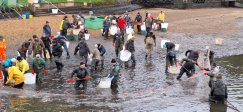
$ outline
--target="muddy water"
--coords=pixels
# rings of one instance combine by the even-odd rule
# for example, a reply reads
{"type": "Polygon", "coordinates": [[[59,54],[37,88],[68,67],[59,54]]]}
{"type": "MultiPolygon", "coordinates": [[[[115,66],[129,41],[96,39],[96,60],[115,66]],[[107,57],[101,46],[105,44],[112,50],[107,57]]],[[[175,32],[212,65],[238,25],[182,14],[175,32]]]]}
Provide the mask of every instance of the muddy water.
{"type": "MultiPolygon", "coordinates": [[[[37,111],[105,111],[103,112],[112,111],[121,111],[130,112],[139,111],[178,112],[176,111],[185,112],[191,112],[195,111],[202,112],[209,111],[213,112],[226,111],[232,112],[233,110],[224,106],[212,104],[210,105],[207,99],[207,95],[204,88],[207,85],[203,83],[204,78],[200,77],[194,78],[191,80],[179,82],[171,79],[169,80],[165,79],[164,71],[165,61],[164,56],[166,51],[161,49],[159,43],[163,35],[158,34],[157,46],[151,60],[146,61],[144,55],[143,36],[138,36],[135,42],[136,48],[136,58],[137,62],[136,67],[122,68],[120,77],[118,87],[109,89],[101,89],[97,88],[99,80],[107,75],[111,66],[110,61],[115,55],[111,40],[105,41],[101,38],[91,38],[91,40],[87,41],[92,51],[94,43],[98,42],[103,43],[107,49],[105,68],[92,75],[93,79],[88,82],[88,89],[85,91],[73,89],[73,84],[67,83],[67,79],[71,70],[77,66],[81,60],[79,56],[75,56],[71,55],[71,59],[65,59],[66,53],[63,53],[63,60],[65,64],[64,71],[61,73],[56,73],[54,62],[48,62],[49,74],[45,76],[43,85],[25,85],[25,90],[15,90],[11,88],[1,87],[0,94],[1,98],[0,102],[1,110],[10,111],[24,111],[28,110],[37,111]]],[[[224,76],[226,76],[226,80],[229,87],[229,101],[243,111],[242,92],[242,62],[239,61],[241,56],[237,57],[223,58],[218,60],[223,69],[224,76]]],[[[179,53],[183,53],[187,48],[195,48],[192,44],[197,42],[198,48],[202,49],[205,47],[205,43],[214,45],[211,41],[213,37],[209,35],[197,35],[197,37],[192,38],[186,34],[172,34],[168,39],[180,44],[187,42],[189,44],[181,45],[179,53]],[[200,39],[205,36],[208,37],[203,40],[200,39]],[[185,39],[180,39],[180,36],[185,39]]],[[[231,43],[227,41],[225,46],[215,46],[215,51],[222,55],[224,50],[222,50],[228,48],[233,50],[233,46],[226,46],[231,43]]],[[[75,46],[78,42],[71,42],[70,52],[72,55],[75,46]]],[[[11,52],[16,49],[12,49],[7,51],[9,56],[13,56],[16,55],[11,52]]],[[[237,44],[241,44],[243,40],[239,38],[237,44]]],[[[186,80],[185,75],[181,79],[186,80]]]]}

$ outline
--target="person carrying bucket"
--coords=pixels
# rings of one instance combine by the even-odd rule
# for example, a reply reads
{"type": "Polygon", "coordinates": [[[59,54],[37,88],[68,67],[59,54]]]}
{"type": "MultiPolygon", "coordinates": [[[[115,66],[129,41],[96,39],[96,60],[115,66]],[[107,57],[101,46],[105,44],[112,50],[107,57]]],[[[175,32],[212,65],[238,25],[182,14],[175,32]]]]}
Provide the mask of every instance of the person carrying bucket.
{"type": "Polygon", "coordinates": [[[41,58],[40,54],[37,54],[35,58],[33,59],[32,66],[32,74],[35,74],[36,72],[36,83],[43,83],[43,76],[47,74],[46,65],[46,63],[43,58],[41,58]]]}
{"type": "Polygon", "coordinates": [[[157,16],[158,20],[157,24],[159,24],[159,31],[161,28],[161,23],[164,23],[165,19],[165,13],[162,11],[161,11],[158,16],[158,18],[157,16]]]}
{"type": "Polygon", "coordinates": [[[113,38],[113,41],[112,46],[115,47],[116,58],[118,59],[119,54],[120,52],[123,48],[124,42],[124,38],[120,32],[119,32],[115,34],[113,38]]]}
{"type": "MultiPolygon", "coordinates": [[[[134,41],[135,39],[133,35],[132,34],[128,36],[128,40],[125,45],[125,50],[129,50],[127,51],[131,52],[131,56],[132,66],[135,66],[136,62],[135,57],[135,50],[134,41]]],[[[129,62],[125,62],[126,67],[128,63],[129,62]]]]}
{"type": "Polygon", "coordinates": [[[154,34],[152,33],[154,32],[150,32],[146,37],[144,40],[145,46],[145,51],[146,53],[145,58],[146,60],[149,55],[150,59],[152,58],[152,54],[154,46],[156,46],[156,38],[154,34]]]}
{"type": "Polygon", "coordinates": [[[5,84],[5,85],[9,85],[12,80],[15,80],[14,86],[12,87],[19,89],[23,89],[24,83],[24,79],[25,81],[24,74],[15,66],[11,66],[13,67],[5,67],[5,71],[7,72],[8,76],[8,78],[5,84]]]}
{"type": "Polygon", "coordinates": [[[69,83],[73,82],[73,77],[76,73],[77,77],[76,75],[76,79],[75,86],[74,84],[75,89],[80,89],[80,86],[82,83],[83,87],[81,89],[84,89],[84,91],[87,87],[87,82],[89,78],[89,73],[86,67],[85,68],[85,63],[83,62],[81,62],[79,68],[76,69],[72,71],[71,75],[68,80],[69,83]]]}
{"type": "Polygon", "coordinates": [[[28,72],[29,70],[29,65],[27,61],[20,56],[17,57],[16,67],[24,74],[28,72]]]}
{"type": "Polygon", "coordinates": [[[177,64],[176,55],[176,51],[175,50],[171,50],[167,53],[166,58],[166,62],[165,73],[167,77],[169,77],[169,73],[168,68],[171,66],[173,66],[177,64]]]}

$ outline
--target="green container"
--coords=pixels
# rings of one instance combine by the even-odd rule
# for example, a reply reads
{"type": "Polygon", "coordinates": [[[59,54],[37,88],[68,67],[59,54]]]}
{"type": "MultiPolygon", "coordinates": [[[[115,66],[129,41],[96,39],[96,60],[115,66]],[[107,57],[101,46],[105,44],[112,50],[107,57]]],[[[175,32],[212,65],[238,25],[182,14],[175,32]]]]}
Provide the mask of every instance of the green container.
{"type": "Polygon", "coordinates": [[[16,7],[17,3],[17,0],[4,0],[4,4],[8,6],[9,7],[16,7]]]}
{"type": "Polygon", "coordinates": [[[68,35],[65,37],[69,40],[67,41],[77,41],[78,40],[78,36],[76,35],[68,35]]]}
{"type": "Polygon", "coordinates": [[[100,18],[95,18],[87,17],[89,18],[85,18],[85,27],[91,29],[102,29],[103,27],[103,23],[104,19],[100,18]]]}

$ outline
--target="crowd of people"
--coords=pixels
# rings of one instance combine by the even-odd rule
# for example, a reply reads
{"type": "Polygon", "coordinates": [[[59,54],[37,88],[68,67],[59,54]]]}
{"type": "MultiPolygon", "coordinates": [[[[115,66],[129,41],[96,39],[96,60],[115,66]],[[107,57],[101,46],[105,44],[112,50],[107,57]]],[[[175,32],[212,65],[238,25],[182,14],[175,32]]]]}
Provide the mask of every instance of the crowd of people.
{"type": "MultiPolygon", "coordinates": [[[[55,62],[57,70],[57,72],[62,72],[64,65],[62,59],[61,59],[64,49],[67,55],[66,59],[70,59],[70,55],[66,41],[67,32],[69,28],[81,29],[79,35],[79,42],[75,48],[74,55],[78,53],[80,57],[84,58],[85,62],[80,62],[80,66],[73,71],[68,78],[68,82],[73,82],[74,75],[76,74],[75,83],[74,87],[79,90],[81,83],[84,90],[87,86],[87,82],[91,77],[90,75],[97,71],[98,66],[104,67],[104,62],[106,51],[105,45],[99,43],[95,44],[95,48],[91,51],[88,44],[87,44],[83,34],[87,33],[87,29],[84,27],[85,21],[84,17],[80,14],[78,15],[73,15],[73,23],[70,23],[67,16],[64,16],[60,26],[60,32],[55,36],[52,35],[52,31],[48,21],[47,21],[43,28],[43,34],[41,38],[35,35],[27,41],[22,43],[18,49],[19,55],[17,58],[6,58],[6,40],[0,37],[0,62],[2,71],[0,75],[4,85],[9,85],[13,79],[15,82],[13,88],[23,88],[25,78],[24,74],[31,71],[32,74],[36,74],[36,83],[40,85],[43,81],[44,74],[48,74],[46,66],[48,58],[47,57],[47,51],[49,54],[50,60],[55,62]],[[31,54],[34,56],[31,65],[26,61],[31,54]],[[87,64],[89,56],[92,60],[90,68],[87,64]]],[[[134,33],[129,34],[128,38],[125,39],[126,28],[137,26],[138,35],[141,33],[141,25],[145,25],[147,34],[144,39],[145,49],[146,54],[145,59],[151,59],[154,47],[156,46],[156,37],[152,31],[152,27],[153,23],[158,24],[160,30],[161,28],[161,23],[165,22],[165,14],[161,11],[156,19],[152,17],[149,13],[146,13],[144,20],[139,11],[133,21],[127,11],[124,16],[115,17],[115,15],[106,17],[103,23],[103,34],[105,41],[109,36],[109,32],[111,25],[117,25],[119,30],[112,37],[112,44],[115,48],[116,58],[111,60],[112,68],[109,77],[113,77],[112,86],[117,85],[117,79],[119,76],[121,65],[121,60],[119,60],[119,55],[122,50],[128,50],[131,54],[130,62],[132,62],[132,66],[136,66],[135,51],[134,43],[135,39],[134,33]]],[[[179,82],[183,74],[186,73],[187,77],[193,76],[195,72],[195,65],[199,66],[200,70],[210,71],[203,74],[210,76],[209,87],[211,87],[211,96],[218,101],[224,101],[227,97],[227,88],[225,84],[222,80],[222,77],[219,72],[215,72],[218,68],[214,60],[214,52],[208,48],[207,55],[212,66],[208,68],[200,67],[197,63],[199,56],[199,51],[190,50],[186,51],[185,58],[183,58],[180,63],[176,58],[175,44],[172,42],[166,42],[165,44],[167,49],[165,69],[165,75],[169,77],[170,74],[168,69],[172,66],[181,66],[180,72],[176,78],[179,82]],[[216,77],[216,81],[214,81],[214,77],[216,77]]],[[[124,63],[128,67],[128,61],[124,63]]]]}

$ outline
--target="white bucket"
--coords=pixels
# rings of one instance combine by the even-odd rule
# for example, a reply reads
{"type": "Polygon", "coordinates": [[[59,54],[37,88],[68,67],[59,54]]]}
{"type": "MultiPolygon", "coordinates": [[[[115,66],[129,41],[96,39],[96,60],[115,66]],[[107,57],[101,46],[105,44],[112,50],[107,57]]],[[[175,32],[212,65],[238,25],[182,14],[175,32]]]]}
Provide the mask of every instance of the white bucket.
{"type": "Polygon", "coordinates": [[[80,29],[73,29],[73,33],[74,35],[78,35],[80,31],[80,29]]]}
{"type": "Polygon", "coordinates": [[[179,44],[175,44],[175,50],[178,51],[180,46],[179,44]]]}
{"type": "Polygon", "coordinates": [[[218,45],[222,45],[224,40],[221,38],[216,38],[215,40],[215,44],[218,45]]]}
{"type": "Polygon", "coordinates": [[[110,28],[110,33],[111,35],[115,35],[117,33],[118,29],[118,27],[114,25],[113,24],[110,28]]]}
{"type": "Polygon", "coordinates": [[[85,36],[85,40],[89,40],[90,36],[90,34],[84,34],[85,36]]]}
{"type": "Polygon", "coordinates": [[[59,13],[58,12],[58,9],[52,9],[52,13],[55,14],[59,13]]]}
{"type": "Polygon", "coordinates": [[[27,84],[35,84],[36,82],[36,74],[29,73],[25,73],[27,74],[24,74],[25,79],[24,83],[27,84]]]}
{"type": "Polygon", "coordinates": [[[141,25],[141,31],[146,31],[146,26],[145,25],[141,25]]]}
{"type": "Polygon", "coordinates": [[[131,52],[130,52],[127,50],[122,50],[120,53],[120,60],[125,62],[129,60],[131,56],[131,52]]]}
{"type": "Polygon", "coordinates": [[[39,3],[39,0],[34,0],[34,3],[39,3]]]}
{"type": "Polygon", "coordinates": [[[111,86],[111,79],[109,78],[104,78],[106,79],[102,79],[99,84],[98,87],[101,88],[110,88],[111,86]]]}
{"type": "Polygon", "coordinates": [[[161,47],[162,49],[166,49],[166,45],[165,44],[166,42],[170,42],[170,40],[161,40],[161,47]]]}
{"type": "Polygon", "coordinates": [[[168,23],[161,23],[161,28],[163,28],[167,29],[168,27],[168,23]]]}
{"type": "Polygon", "coordinates": [[[133,29],[131,27],[127,27],[126,30],[126,32],[128,35],[133,33],[133,29]]]}

